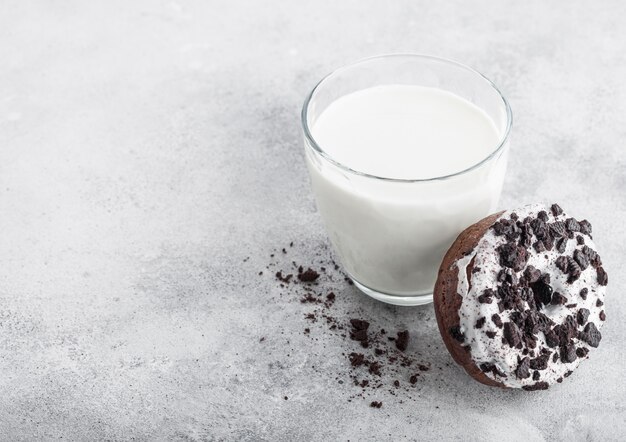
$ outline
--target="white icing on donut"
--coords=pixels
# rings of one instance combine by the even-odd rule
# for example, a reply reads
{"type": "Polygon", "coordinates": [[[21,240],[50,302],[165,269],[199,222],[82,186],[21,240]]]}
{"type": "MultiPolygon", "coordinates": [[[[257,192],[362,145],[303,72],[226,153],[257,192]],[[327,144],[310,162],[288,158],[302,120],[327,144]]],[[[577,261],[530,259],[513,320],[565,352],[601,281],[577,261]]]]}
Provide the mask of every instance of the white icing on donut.
{"type": "MultiPolygon", "coordinates": [[[[505,376],[496,375],[491,372],[485,372],[486,376],[509,387],[518,388],[532,385],[538,382],[546,382],[551,385],[575,369],[583,358],[577,357],[572,363],[565,363],[561,360],[553,361],[554,352],[560,352],[559,347],[551,348],[547,346],[544,333],[540,331],[536,333],[537,343],[533,357],[539,356],[541,348],[545,347],[551,352],[546,370],[539,370],[540,378],[536,380],[531,376],[535,370],[531,369],[529,378],[519,379],[515,373],[518,366],[518,360],[530,355],[524,355],[521,349],[511,347],[508,343],[503,342],[503,328],[498,328],[491,319],[493,314],[499,314],[503,324],[510,320],[511,310],[500,311],[495,296],[491,303],[480,303],[477,298],[487,289],[497,290],[498,283],[497,277],[502,267],[499,254],[496,249],[508,240],[503,236],[496,236],[493,228],[489,228],[470,255],[457,260],[453,265],[458,268],[458,292],[463,298],[462,304],[459,310],[460,330],[465,336],[464,345],[469,345],[472,359],[478,367],[483,363],[494,364],[505,376]],[[474,258],[474,269],[478,269],[467,278],[467,267],[474,258]],[[487,318],[481,329],[475,327],[477,320],[482,317],[487,318]],[[496,332],[495,338],[488,338],[486,332],[496,332]]],[[[549,273],[553,290],[567,297],[567,304],[578,304],[571,309],[563,305],[552,305],[544,306],[541,311],[557,324],[561,324],[569,314],[576,319],[577,311],[581,308],[587,308],[591,312],[586,322],[593,322],[599,331],[604,323],[599,316],[604,307],[596,305],[597,300],[604,302],[606,287],[598,283],[596,269],[591,265],[581,272],[580,278],[571,284],[567,282],[568,276],[556,266],[555,261],[561,254],[556,249],[556,244],[551,250],[538,253],[532,246],[527,249],[529,255],[527,265],[532,265],[543,273],[549,273]],[[585,301],[581,298],[580,292],[585,286],[589,290],[585,301]]],[[[537,205],[530,205],[517,210],[504,212],[497,220],[508,219],[514,211],[521,221],[528,216],[535,218],[540,211],[545,210],[549,217],[549,223],[556,221],[564,221],[568,218],[564,212],[555,218],[549,206],[537,205]]],[[[567,246],[563,255],[572,256],[575,249],[582,249],[583,245],[578,245],[575,238],[567,241],[567,246]]],[[[585,245],[596,251],[596,247],[589,235],[578,232],[575,234],[583,236],[585,245]]],[[[576,348],[593,349],[586,343],[576,337],[573,339],[576,348]]],[[[578,330],[582,331],[585,327],[578,324],[578,330]]],[[[523,271],[516,274],[521,277],[523,271]]],[[[523,301],[527,309],[528,304],[523,301]]]]}

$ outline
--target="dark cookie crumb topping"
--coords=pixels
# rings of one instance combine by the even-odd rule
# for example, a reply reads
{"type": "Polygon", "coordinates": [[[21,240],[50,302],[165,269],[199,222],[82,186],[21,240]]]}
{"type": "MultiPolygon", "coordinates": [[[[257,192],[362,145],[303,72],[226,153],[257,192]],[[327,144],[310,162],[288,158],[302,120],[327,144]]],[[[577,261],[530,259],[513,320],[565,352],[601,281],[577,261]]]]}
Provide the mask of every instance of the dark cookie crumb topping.
{"type": "Polygon", "coordinates": [[[499,328],[501,328],[503,327],[503,323],[499,315],[497,314],[493,314],[491,320],[492,318],[492,322],[499,328]]]}
{"type": "Polygon", "coordinates": [[[537,382],[534,384],[528,385],[521,387],[525,390],[528,391],[545,390],[549,388],[549,384],[546,382],[537,382]]]}
{"type": "Polygon", "coordinates": [[[604,267],[599,267],[596,269],[597,275],[597,279],[599,284],[605,286],[608,284],[608,278],[607,274],[603,268],[604,267]]]}
{"type": "Polygon", "coordinates": [[[461,343],[465,342],[465,337],[461,330],[460,326],[452,326],[449,331],[451,336],[456,340],[461,343]]]}
{"type": "Polygon", "coordinates": [[[516,373],[517,378],[522,379],[528,378],[530,375],[530,358],[528,357],[524,357],[519,363],[515,373],[516,373]]]}
{"type": "MultiPolygon", "coordinates": [[[[595,271],[598,284],[607,286],[608,278],[598,254],[586,244],[584,235],[591,237],[592,227],[587,220],[579,221],[571,217],[564,219],[561,207],[553,203],[549,212],[541,211],[534,217],[521,218],[515,213],[494,223],[492,227],[495,235],[504,238],[506,242],[496,248],[502,269],[497,276],[497,285],[484,291],[478,298],[478,303],[491,304],[495,298],[500,312],[509,311],[509,321],[503,321],[499,314],[492,315],[491,322],[497,327],[503,329],[502,343],[521,351],[524,356],[519,357],[515,375],[519,379],[540,380],[542,371],[548,368],[549,361],[571,363],[587,356],[589,349],[575,344],[581,341],[592,347],[597,347],[602,337],[595,324],[589,321],[591,312],[585,308],[578,309],[578,303],[568,303],[568,297],[574,294],[554,292],[550,279],[550,274],[527,264],[531,253],[541,253],[553,250],[559,254],[553,264],[566,276],[566,284],[572,284],[580,278],[582,273],[591,266],[595,271]],[[571,312],[560,325],[555,323],[544,313],[544,309],[567,308],[571,312]],[[568,241],[574,240],[574,251],[567,253],[568,241]],[[545,345],[538,345],[540,336],[544,338],[545,345]]],[[[482,372],[501,376],[494,364],[480,364],[482,372]]],[[[530,391],[548,388],[548,382],[536,382],[523,388],[530,391]]],[[[464,342],[466,338],[459,328],[451,328],[450,333],[458,342],[464,342]]],[[[480,317],[474,325],[481,330],[485,325],[488,318],[480,317]]],[[[581,299],[586,301],[590,290],[585,287],[578,293],[581,299]]],[[[484,334],[490,339],[498,339],[496,331],[488,330],[484,334]]],[[[603,310],[600,314],[600,320],[605,321],[605,315],[603,310]]],[[[595,305],[602,306],[602,301],[598,300],[595,305]]]]}

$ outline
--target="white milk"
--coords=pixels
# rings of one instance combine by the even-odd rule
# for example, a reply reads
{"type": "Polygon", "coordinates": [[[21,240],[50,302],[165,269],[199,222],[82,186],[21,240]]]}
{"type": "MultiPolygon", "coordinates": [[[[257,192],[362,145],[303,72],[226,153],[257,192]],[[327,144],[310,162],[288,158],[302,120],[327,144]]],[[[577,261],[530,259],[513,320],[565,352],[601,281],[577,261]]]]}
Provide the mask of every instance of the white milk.
{"type": "MultiPolygon", "coordinates": [[[[498,153],[496,158],[468,172],[446,179],[416,182],[401,182],[377,179],[348,172],[328,161],[311,149],[307,149],[307,158],[318,206],[327,226],[330,238],[350,276],[363,286],[385,294],[408,296],[431,293],[443,255],[455,238],[464,228],[492,212],[497,204],[506,167],[506,149],[498,153]]],[[[502,137],[504,129],[499,129],[483,110],[461,97],[440,89],[410,85],[386,85],[361,90],[341,97],[329,105],[312,124],[311,132],[318,145],[330,158],[353,170],[380,177],[413,180],[433,178],[454,174],[476,165],[495,151],[502,137]]]]}

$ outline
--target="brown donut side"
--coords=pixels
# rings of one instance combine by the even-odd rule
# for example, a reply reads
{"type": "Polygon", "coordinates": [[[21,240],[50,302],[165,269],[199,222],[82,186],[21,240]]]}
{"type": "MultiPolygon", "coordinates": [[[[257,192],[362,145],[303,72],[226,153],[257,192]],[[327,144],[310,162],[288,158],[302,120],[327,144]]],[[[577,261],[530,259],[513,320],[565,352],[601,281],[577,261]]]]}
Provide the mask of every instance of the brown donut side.
{"type": "MultiPolygon", "coordinates": [[[[458,270],[454,263],[472,252],[482,237],[500,216],[504,212],[500,212],[488,216],[464,230],[457,238],[446,254],[441,264],[434,290],[434,308],[440,332],[447,349],[457,364],[461,365],[469,375],[483,384],[505,388],[506,386],[486,376],[472,359],[468,348],[454,338],[450,331],[454,327],[459,327],[460,319],[458,312],[462,302],[462,296],[457,293],[458,279],[458,270]]],[[[473,268],[473,261],[467,266],[468,280],[471,284],[470,274],[473,268]]]]}

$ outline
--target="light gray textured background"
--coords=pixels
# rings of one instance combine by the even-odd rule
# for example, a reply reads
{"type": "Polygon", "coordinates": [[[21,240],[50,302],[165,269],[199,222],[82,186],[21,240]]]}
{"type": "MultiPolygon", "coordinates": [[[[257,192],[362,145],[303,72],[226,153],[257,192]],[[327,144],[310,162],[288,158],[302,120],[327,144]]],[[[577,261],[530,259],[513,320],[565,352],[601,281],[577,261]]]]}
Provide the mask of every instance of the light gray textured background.
{"type": "Polygon", "coordinates": [[[623,279],[626,207],[626,2],[522,2],[326,1],[309,2],[174,2],[39,2],[3,1],[0,16],[0,433],[2,439],[319,440],[405,439],[472,440],[623,440],[626,436],[625,328],[626,286],[623,279]],[[302,334],[306,307],[282,292],[269,274],[259,277],[273,249],[297,241],[288,258],[306,264],[328,255],[324,231],[311,194],[301,148],[299,110],[305,95],[319,78],[338,66],[372,54],[406,51],[434,54],[463,61],[492,77],[509,99],[515,115],[510,166],[500,206],[510,207],[536,201],[558,201],[575,216],[590,218],[610,279],[603,343],[568,381],[548,391],[534,394],[498,391],[473,383],[442,349],[431,308],[393,308],[371,301],[348,287],[339,288],[336,312],[354,311],[391,329],[407,326],[413,336],[409,350],[440,369],[422,377],[411,400],[381,392],[382,409],[370,409],[368,400],[347,401],[356,389],[334,379],[347,373],[345,353],[355,346],[313,326],[311,338],[302,334]]]}

